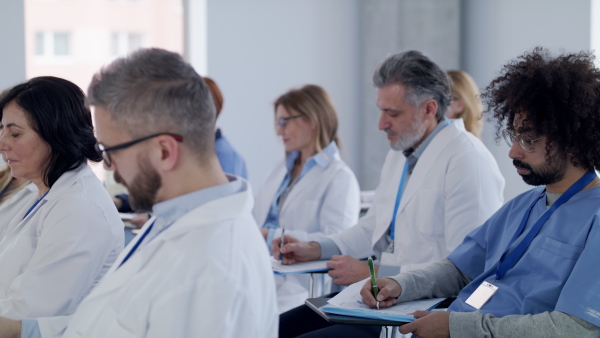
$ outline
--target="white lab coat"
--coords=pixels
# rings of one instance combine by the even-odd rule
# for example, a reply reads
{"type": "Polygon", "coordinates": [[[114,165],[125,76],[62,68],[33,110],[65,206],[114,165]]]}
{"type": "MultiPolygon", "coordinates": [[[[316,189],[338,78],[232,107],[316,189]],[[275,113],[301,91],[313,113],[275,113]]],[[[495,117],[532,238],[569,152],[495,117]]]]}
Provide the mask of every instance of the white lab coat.
{"type": "MultiPolygon", "coordinates": [[[[310,241],[343,231],[356,223],[360,210],[360,189],[356,177],[352,171],[340,158],[337,153],[324,168],[317,164],[313,167],[297,182],[288,195],[283,205],[279,218],[280,224],[285,227],[285,234],[304,241],[310,241]]],[[[285,161],[281,161],[272,171],[257,194],[253,214],[260,228],[263,225],[267,217],[272,201],[287,172],[285,161]]],[[[277,228],[275,232],[275,237],[280,237],[282,228],[277,228]]]]}
{"type": "MultiPolygon", "coordinates": [[[[356,177],[349,167],[341,159],[337,153],[324,168],[317,164],[312,168],[297,182],[288,195],[284,203],[279,218],[280,222],[285,228],[285,233],[303,241],[312,241],[348,229],[357,222],[360,211],[360,190],[356,177]]],[[[300,305],[308,298],[309,275],[294,275],[292,276],[275,276],[277,289],[279,311],[283,312],[300,305]]],[[[281,161],[268,176],[268,180],[264,183],[256,197],[256,203],[253,213],[258,225],[262,226],[266,219],[273,199],[287,172],[285,161],[281,161]]],[[[280,237],[282,229],[278,227],[275,231],[274,239],[280,237]]]]}
{"type": "MultiPolygon", "coordinates": [[[[400,266],[403,272],[422,267],[433,261],[444,258],[461,243],[468,232],[480,225],[492,215],[503,203],[504,180],[494,158],[481,141],[465,130],[463,120],[459,119],[443,129],[436,135],[420,157],[405,188],[396,217],[396,223],[393,262],[384,265],[400,266]]],[[[384,237],[387,233],[391,222],[397,191],[406,159],[402,152],[390,150],[383,166],[380,181],[375,193],[373,204],[365,216],[359,220],[357,225],[344,232],[330,237],[343,253],[355,257],[366,257],[374,253],[378,258],[382,258],[382,251],[386,249],[384,237]]]]}
{"type": "Polygon", "coordinates": [[[6,235],[0,242],[0,315],[11,318],[48,316],[72,314],[82,300],[108,270],[123,248],[123,224],[110,196],[89,167],[85,163],[76,169],[66,172],[57,180],[48,193],[25,219],[22,218],[39,197],[35,194],[15,216],[6,229],[6,235]]]}
{"type": "Polygon", "coordinates": [[[40,318],[37,322],[43,337],[108,337],[112,338],[143,337],[276,337],[278,330],[278,317],[270,261],[261,236],[251,215],[252,196],[249,190],[208,202],[184,215],[169,227],[137,250],[123,266],[117,268],[123,259],[155,219],[150,219],[141,232],[126,248],[103,280],[81,304],[72,317],[40,318]],[[66,333],[62,334],[67,324],[66,333]]]}
{"type": "Polygon", "coordinates": [[[29,205],[30,201],[37,197],[38,190],[34,183],[29,183],[23,187],[9,199],[3,202],[0,206],[0,240],[4,238],[5,232],[8,226],[16,214],[20,212],[22,208],[28,208],[32,206],[29,205]]]}

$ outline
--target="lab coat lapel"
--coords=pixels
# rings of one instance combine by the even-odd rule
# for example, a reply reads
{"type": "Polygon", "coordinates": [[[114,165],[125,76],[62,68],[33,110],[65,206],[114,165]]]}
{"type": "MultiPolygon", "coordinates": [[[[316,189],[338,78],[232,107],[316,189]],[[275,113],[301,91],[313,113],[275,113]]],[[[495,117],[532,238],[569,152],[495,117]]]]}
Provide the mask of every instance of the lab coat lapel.
{"type": "Polygon", "coordinates": [[[317,165],[315,165],[312,169],[307,172],[296,184],[292,189],[286,199],[282,208],[281,213],[285,214],[290,205],[298,206],[298,204],[294,204],[294,200],[305,195],[303,195],[303,191],[312,186],[318,181],[317,179],[322,172],[323,168],[317,165]]]}
{"type": "Polygon", "coordinates": [[[388,156],[392,156],[387,160],[397,163],[389,174],[382,173],[382,177],[389,177],[389,181],[384,182],[380,182],[380,186],[389,184],[394,186],[393,190],[385,186],[381,187],[376,192],[376,200],[373,204],[376,214],[376,227],[374,235],[372,239],[372,246],[388,231],[392,219],[396,196],[400,183],[406,159],[401,151],[391,150],[388,156]]]}
{"type": "MultiPolygon", "coordinates": [[[[146,223],[138,234],[126,247],[120,254],[103,279],[96,287],[96,289],[87,297],[91,299],[101,296],[117,288],[124,283],[141,268],[142,264],[141,255],[135,253],[131,256],[126,263],[121,266],[122,262],[139,240],[143,237],[144,233],[149,232],[149,226],[155,221],[156,217],[151,217],[146,223]]],[[[141,248],[138,247],[136,251],[141,251],[141,248]]],[[[152,247],[148,247],[148,251],[152,250],[152,247]]],[[[143,251],[147,251],[145,247],[143,251]]],[[[147,241],[149,238],[145,238],[147,241]]]]}
{"type": "Polygon", "coordinates": [[[284,164],[280,165],[278,170],[273,173],[272,177],[268,177],[267,180],[262,189],[266,189],[263,195],[262,191],[261,194],[263,196],[269,196],[272,197],[268,200],[257,200],[257,224],[261,227],[263,226],[268,215],[271,205],[280,186],[285,176],[287,171],[284,164]]]}
{"type": "Polygon", "coordinates": [[[127,283],[128,280],[146,265],[159,250],[163,243],[168,241],[174,237],[183,235],[190,230],[198,227],[211,226],[220,222],[226,219],[233,219],[237,218],[239,214],[245,210],[249,213],[252,206],[252,194],[248,184],[246,184],[247,190],[233,195],[215,200],[204,204],[186,214],[155,238],[144,238],[150,242],[141,245],[125,264],[119,266],[131,249],[148,229],[150,224],[154,221],[154,217],[147,222],[142,229],[143,229],[119,256],[109,271],[93,292],[87,297],[91,299],[105,295],[127,283]]]}
{"type": "MultiPolygon", "coordinates": [[[[439,132],[420,157],[407,183],[402,196],[396,217],[401,214],[415,195],[427,177],[430,170],[437,170],[440,168],[435,168],[435,160],[443,150],[451,138],[458,132],[458,128],[462,125],[462,121],[456,121],[439,132]]],[[[396,189],[382,189],[386,196],[382,196],[376,206],[377,218],[377,227],[372,242],[372,246],[388,231],[393,215],[395,200],[403,169],[404,164],[406,160],[401,152],[396,152],[391,156],[402,156],[402,160],[397,160],[398,165],[390,175],[390,182],[394,182],[396,189]]],[[[400,228],[403,224],[396,222],[396,229],[400,228]]],[[[383,182],[380,184],[387,184],[383,182]]]]}
{"type": "MultiPolygon", "coordinates": [[[[416,165],[411,175],[401,199],[400,205],[398,210],[398,214],[401,213],[420,188],[431,170],[443,170],[443,168],[435,168],[435,162],[446,146],[457,132],[455,123],[459,121],[455,121],[455,122],[441,130],[434,138],[425,150],[418,160],[416,165]]],[[[458,122],[462,124],[462,119],[458,122]]],[[[438,188],[443,189],[443,187],[438,188]]]]}

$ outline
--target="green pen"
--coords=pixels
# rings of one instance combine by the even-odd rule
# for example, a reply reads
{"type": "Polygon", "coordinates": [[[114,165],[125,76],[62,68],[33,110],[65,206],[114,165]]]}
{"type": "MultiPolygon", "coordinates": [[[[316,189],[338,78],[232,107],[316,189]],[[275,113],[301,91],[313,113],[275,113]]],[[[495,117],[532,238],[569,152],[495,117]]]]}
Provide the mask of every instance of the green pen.
{"type": "Polygon", "coordinates": [[[379,310],[379,301],[377,301],[377,296],[379,291],[378,288],[377,284],[376,277],[373,260],[372,257],[368,257],[368,262],[370,273],[371,281],[373,292],[374,297],[376,300],[377,309],[379,310]]]}

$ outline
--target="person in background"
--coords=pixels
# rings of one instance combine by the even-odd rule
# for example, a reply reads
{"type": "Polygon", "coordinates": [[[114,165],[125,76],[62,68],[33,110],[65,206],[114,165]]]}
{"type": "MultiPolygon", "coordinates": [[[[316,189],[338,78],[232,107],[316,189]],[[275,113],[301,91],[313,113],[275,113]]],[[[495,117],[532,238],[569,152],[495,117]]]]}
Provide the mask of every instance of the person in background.
{"type": "MultiPolygon", "coordinates": [[[[11,173],[10,167],[6,166],[5,168],[0,170],[0,240],[3,238],[5,230],[12,219],[28,202],[32,196],[37,195],[37,190],[36,186],[25,179],[14,178],[11,173]]],[[[2,128],[0,125],[0,135],[2,128]]]]}
{"type": "MultiPolygon", "coordinates": [[[[448,257],[424,269],[377,280],[380,304],[384,308],[396,303],[422,298],[458,296],[446,311],[437,312],[416,311],[416,321],[400,327],[401,333],[427,337],[600,337],[600,270],[598,266],[600,246],[600,180],[595,171],[600,167],[600,71],[594,64],[594,56],[587,52],[565,54],[554,56],[544,49],[536,48],[505,65],[497,78],[491,82],[483,96],[490,112],[496,120],[497,136],[503,135],[510,147],[508,155],[525,183],[538,187],[525,192],[508,202],[481,226],[471,232],[448,257]]],[[[365,304],[376,306],[369,282],[360,291],[365,304]]]]}
{"type": "Polygon", "coordinates": [[[448,118],[452,119],[463,118],[465,129],[480,139],[483,128],[483,123],[482,118],[483,107],[480,101],[479,94],[479,90],[475,82],[469,74],[463,71],[455,70],[446,71],[452,82],[452,87],[453,97],[447,115],[448,118]]]}
{"type": "MultiPolygon", "coordinates": [[[[239,176],[245,179],[248,179],[248,175],[245,160],[235,149],[223,134],[220,128],[217,128],[215,134],[215,147],[217,156],[220,164],[224,172],[233,175],[239,176]]],[[[218,120],[224,104],[224,100],[221,92],[214,80],[208,77],[202,77],[208,86],[216,109],[216,117],[218,120]]]]}
{"type": "MultiPolygon", "coordinates": [[[[284,229],[286,234],[307,241],[315,240],[345,230],[357,222],[360,210],[360,190],[356,177],[350,168],[341,160],[338,148],[338,120],[336,111],[330,97],[324,89],[315,85],[306,85],[299,89],[293,89],[279,97],[274,104],[276,131],[283,141],[285,149],[285,156],[270,173],[257,194],[253,214],[269,247],[273,238],[282,236],[284,229]]],[[[279,311],[283,312],[302,304],[308,296],[309,275],[276,276],[279,311]]]]}
{"type": "Polygon", "coordinates": [[[90,110],[85,106],[85,95],[75,84],[63,79],[49,76],[35,78],[11,88],[0,100],[0,117],[3,128],[0,138],[0,150],[6,159],[13,177],[31,182],[37,187],[37,193],[26,200],[26,205],[18,211],[4,230],[4,236],[0,242],[0,315],[10,318],[41,316],[71,315],[82,299],[88,294],[108,270],[123,248],[123,225],[109,195],[86,162],[99,162],[101,158],[94,149],[95,138],[90,110]]]}
{"type": "MultiPolygon", "coordinates": [[[[368,263],[359,259],[373,255],[377,256],[376,267],[378,276],[393,276],[399,272],[420,268],[447,256],[460,243],[469,232],[478,226],[502,205],[504,180],[494,158],[480,140],[466,131],[462,119],[450,121],[445,117],[451,98],[451,86],[448,76],[438,65],[418,51],[408,51],[389,56],[375,70],[372,81],[377,89],[376,104],[379,109],[379,129],[386,134],[391,148],[382,169],[380,181],[376,190],[372,206],[356,225],[340,233],[312,241],[301,241],[286,235],[285,243],[281,248],[277,239],[273,240],[273,255],[277,258],[283,252],[283,264],[320,259],[328,259],[329,274],[337,285],[350,285],[369,277],[368,263]]],[[[301,335],[329,337],[378,337],[381,330],[379,326],[333,325],[329,324],[308,307],[304,305],[280,315],[280,338],[301,335]]]]}
{"type": "MultiPolygon", "coordinates": [[[[244,159],[224,136],[218,127],[215,133],[215,147],[217,156],[220,164],[224,172],[230,174],[242,177],[248,179],[246,164],[244,159]]],[[[216,119],[220,115],[224,102],[222,94],[216,83],[210,77],[203,77],[210,91],[216,110],[216,119]]],[[[120,212],[131,212],[133,211],[129,203],[129,198],[128,194],[120,194],[112,198],[115,204],[120,212]]],[[[137,213],[128,221],[134,224],[139,228],[148,220],[149,215],[145,213],[137,213]]],[[[117,177],[116,179],[117,183],[120,183],[117,177]]]]}

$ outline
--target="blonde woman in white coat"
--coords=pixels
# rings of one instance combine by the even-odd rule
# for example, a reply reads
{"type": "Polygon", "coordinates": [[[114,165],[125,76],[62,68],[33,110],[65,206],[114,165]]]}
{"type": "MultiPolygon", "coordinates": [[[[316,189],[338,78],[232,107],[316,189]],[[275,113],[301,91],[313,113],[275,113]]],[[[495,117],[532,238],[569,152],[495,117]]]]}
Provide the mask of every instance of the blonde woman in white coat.
{"type": "MultiPolygon", "coordinates": [[[[277,135],[281,137],[284,143],[286,156],[272,171],[256,196],[254,216],[269,247],[273,238],[281,237],[282,233],[309,241],[346,230],[357,222],[360,209],[360,190],[356,178],[351,170],[340,158],[337,137],[338,120],[336,112],[329,96],[321,87],[314,85],[307,85],[299,89],[290,90],[275,101],[275,118],[277,135]]],[[[301,305],[308,296],[308,275],[295,275],[293,276],[276,276],[279,312],[283,312],[296,306],[301,305]]]]}
{"type": "Polygon", "coordinates": [[[0,100],[0,117],[3,128],[0,138],[0,151],[4,155],[14,177],[30,181],[37,187],[37,192],[29,197],[4,230],[4,236],[0,241],[0,316],[14,319],[72,314],[83,299],[108,270],[123,248],[123,225],[108,193],[86,163],[89,160],[98,162],[102,157],[96,152],[90,111],[85,106],[85,95],[75,84],[63,79],[52,77],[38,77],[13,87],[0,100]]]}

